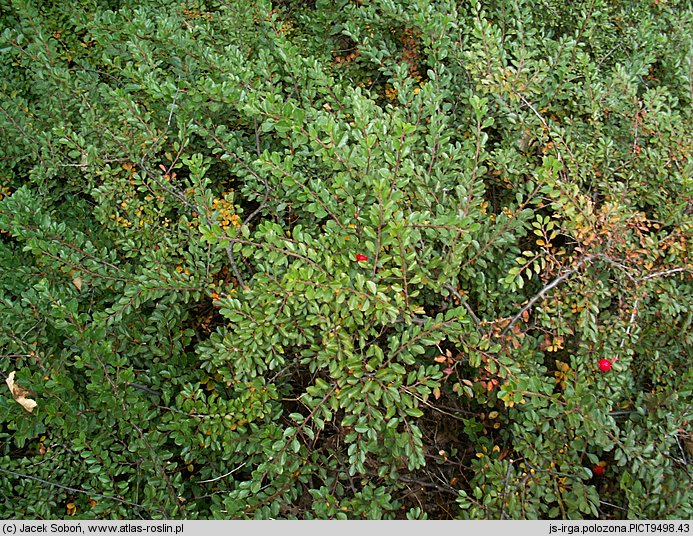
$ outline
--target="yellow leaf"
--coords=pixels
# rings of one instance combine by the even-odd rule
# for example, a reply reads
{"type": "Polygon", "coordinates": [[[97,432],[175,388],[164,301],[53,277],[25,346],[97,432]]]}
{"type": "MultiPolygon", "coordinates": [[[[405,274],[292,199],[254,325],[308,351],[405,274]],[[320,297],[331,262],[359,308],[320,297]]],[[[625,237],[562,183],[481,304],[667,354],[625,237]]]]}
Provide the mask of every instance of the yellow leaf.
{"type": "Polygon", "coordinates": [[[555,363],[558,370],[566,374],[572,371],[569,364],[555,359],[555,363]]]}
{"type": "Polygon", "coordinates": [[[72,279],[72,283],[74,284],[78,291],[81,290],[82,286],[82,282],[81,277],[78,276],[72,279]]]}
{"type": "Polygon", "coordinates": [[[20,404],[25,410],[31,413],[37,405],[36,401],[25,397],[29,394],[29,391],[14,383],[15,371],[13,371],[7,376],[6,382],[16,402],[20,404]]]}

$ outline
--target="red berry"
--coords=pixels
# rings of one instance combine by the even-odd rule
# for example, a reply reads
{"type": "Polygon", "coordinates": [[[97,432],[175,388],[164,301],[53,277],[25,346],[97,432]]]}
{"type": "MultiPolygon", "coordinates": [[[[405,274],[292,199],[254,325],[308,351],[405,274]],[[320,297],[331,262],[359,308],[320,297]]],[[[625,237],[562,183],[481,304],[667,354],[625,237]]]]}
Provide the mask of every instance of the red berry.
{"type": "Polygon", "coordinates": [[[599,361],[598,366],[600,371],[605,372],[609,371],[612,367],[612,362],[607,359],[603,359],[599,361]]]}
{"type": "Polygon", "coordinates": [[[593,470],[594,475],[599,476],[601,476],[604,472],[605,469],[603,465],[597,464],[598,465],[594,465],[593,470]]]}
{"type": "Polygon", "coordinates": [[[357,262],[364,262],[368,260],[368,258],[367,256],[360,253],[355,256],[357,262]]]}

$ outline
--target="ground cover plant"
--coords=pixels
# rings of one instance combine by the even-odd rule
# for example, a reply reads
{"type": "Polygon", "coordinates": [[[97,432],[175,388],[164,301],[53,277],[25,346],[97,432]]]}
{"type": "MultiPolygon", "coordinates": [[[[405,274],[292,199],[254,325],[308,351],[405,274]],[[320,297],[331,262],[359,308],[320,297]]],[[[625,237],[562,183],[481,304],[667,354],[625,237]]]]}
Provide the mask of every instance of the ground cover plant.
{"type": "Polygon", "coordinates": [[[7,386],[0,401],[0,517],[35,519],[690,519],[692,284],[691,242],[693,58],[693,13],[679,0],[557,2],[417,0],[214,1],[0,0],[0,367],[7,386]]]}

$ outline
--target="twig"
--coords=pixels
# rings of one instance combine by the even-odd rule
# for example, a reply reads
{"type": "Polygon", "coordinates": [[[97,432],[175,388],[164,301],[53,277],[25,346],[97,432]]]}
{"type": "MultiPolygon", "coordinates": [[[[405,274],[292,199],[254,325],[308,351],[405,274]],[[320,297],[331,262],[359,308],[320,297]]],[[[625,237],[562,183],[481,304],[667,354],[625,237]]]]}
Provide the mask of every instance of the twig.
{"type": "MultiPolygon", "coordinates": [[[[249,215],[244,219],[243,224],[248,225],[266,206],[270,192],[270,187],[266,177],[260,175],[254,172],[254,176],[262,182],[265,190],[264,193],[263,198],[258,207],[249,215]]],[[[257,157],[261,159],[261,150],[259,129],[255,118],[254,123],[256,149],[257,157]]],[[[226,149],[222,145],[222,148],[226,149]]]]}
{"type": "Polygon", "coordinates": [[[658,277],[662,277],[681,272],[685,272],[691,270],[687,267],[679,267],[681,268],[676,268],[668,270],[657,272],[644,277],[639,280],[644,281],[658,277]]]}
{"type": "Polygon", "coordinates": [[[424,480],[417,479],[404,475],[400,476],[401,481],[408,483],[419,485],[423,487],[433,488],[442,492],[450,494],[459,495],[459,491],[454,488],[446,483],[447,487],[441,486],[432,482],[422,481],[424,480]]]}
{"type": "MultiPolygon", "coordinates": [[[[549,137],[552,136],[550,127],[547,122],[543,117],[534,107],[530,102],[526,100],[523,96],[518,93],[516,93],[525,105],[529,107],[532,112],[537,116],[543,125],[547,129],[549,137]]],[[[574,162],[575,157],[570,148],[566,142],[560,134],[557,136],[561,142],[568,152],[573,160],[574,162]]],[[[559,161],[563,162],[560,152],[556,149],[556,153],[559,161]]]]}
{"type": "Polygon", "coordinates": [[[676,440],[677,444],[682,455],[682,457],[681,461],[682,461],[684,465],[688,465],[688,460],[685,451],[682,446],[679,437],[678,433],[677,432],[674,436],[676,440]]]}
{"type": "Polygon", "coordinates": [[[626,512],[624,511],[629,511],[625,508],[605,501],[600,500],[600,504],[606,505],[620,510],[626,512]]]}
{"type": "MultiPolygon", "coordinates": [[[[160,143],[165,137],[169,130],[171,125],[174,110],[177,104],[177,98],[181,88],[177,87],[174,96],[169,113],[166,127],[160,136],[156,137],[152,145],[147,152],[144,153],[140,161],[140,167],[145,169],[144,164],[150,154],[154,152],[154,151],[160,143]]],[[[178,78],[180,81],[180,76],[178,78]]]]}
{"type": "Polygon", "coordinates": [[[177,86],[176,91],[170,110],[167,123],[167,130],[170,126],[172,121],[173,113],[177,103],[177,99],[180,92],[180,88],[178,87],[177,86]]]}
{"type": "Polygon", "coordinates": [[[609,412],[608,415],[613,417],[624,416],[625,416],[638,413],[637,411],[632,410],[630,411],[617,411],[609,412]]]}
{"type": "Polygon", "coordinates": [[[620,348],[623,348],[626,340],[629,336],[632,328],[634,324],[638,309],[639,301],[638,297],[633,304],[633,308],[625,334],[620,343],[620,348]]]}
{"type": "Polygon", "coordinates": [[[196,482],[199,483],[197,484],[215,482],[224,478],[230,475],[239,470],[245,466],[247,462],[244,462],[239,466],[235,468],[223,475],[210,479],[196,482]]]}
{"type": "Polygon", "coordinates": [[[451,285],[445,283],[444,288],[445,288],[455,295],[455,296],[460,302],[467,311],[469,315],[477,326],[480,324],[480,320],[474,312],[471,307],[468,303],[456,289],[451,285]]]}
{"type": "Polygon", "coordinates": [[[247,287],[243,278],[236,264],[235,259],[233,253],[233,243],[231,243],[226,246],[225,250],[232,270],[237,280],[239,285],[242,289],[246,289],[247,287]]]}
{"type": "Polygon", "coordinates": [[[638,281],[630,272],[629,268],[625,265],[615,260],[609,256],[604,254],[598,253],[593,256],[615,266],[620,269],[623,274],[635,285],[637,285],[638,281]]]}
{"type": "MultiPolygon", "coordinates": [[[[635,283],[638,283],[660,277],[665,277],[674,274],[688,271],[688,267],[679,267],[650,274],[636,280],[635,283]]],[[[640,298],[637,298],[633,304],[633,308],[625,334],[620,344],[621,349],[625,345],[625,341],[629,336],[634,325],[638,310],[639,302],[640,298]]],[[[625,272],[632,281],[633,279],[631,276],[625,272]]],[[[617,262],[616,264],[620,266],[617,262]]]]}
{"type": "Polygon", "coordinates": [[[138,383],[132,382],[128,382],[127,385],[131,387],[157,395],[162,395],[159,391],[152,389],[144,385],[138,383]]]}
{"type": "Polygon", "coordinates": [[[583,478],[579,475],[566,473],[555,471],[548,469],[543,469],[534,465],[525,458],[524,457],[523,462],[531,469],[541,472],[549,474],[556,476],[560,476],[576,480],[580,480],[583,478]]]}
{"type": "MultiPolygon", "coordinates": [[[[5,469],[0,468],[0,472],[14,476],[39,482],[51,486],[75,493],[84,494],[93,497],[97,497],[102,499],[111,500],[123,504],[139,508],[146,509],[144,505],[122,499],[118,497],[105,495],[90,491],[69,487],[64,485],[49,481],[30,475],[20,473],[5,469]]],[[[165,514],[162,510],[160,513],[165,514]]]]}
{"type": "MultiPolygon", "coordinates": [[[[407,389],[404,389],[407,393],[413,397],[421,403],[442,414],[446,415],[455,419],[464,422],[466,419],[465,418],[446,411],[439,406],[432,404],[425,400],[419,395],[412,392],[407,389]]],[[[461,410],[457,410],[453,408],[448,408],[454,411],[459,411],[460,413],[464,413],[468,415],[472,415],[472,413],[461,410]]]]}
{"type": "Polygon", "coordinates": [[[617,45],[612,48],[600,61],[595,69],[599,70],[604,61],[610,57],[612,53],[622,46],[623,42],[621,40],[617,45]]]}
{"type": "Polygon", "coordinates": [[[506,472],[504,483],[502,498],[502,504],[500,520],[504,520],[506,515],[506,503],[507,493],[509,485],[510,479],[510,473],[512,469],[513,464],[513,460],[509,460],[508,466],[506,472]]]}
{"type": "Polygon", "coordinates": [[[256,145],[256,153],[258,158],[261,158],[261,150],[260,135],[256,118],[254,118],[255,143],[256,145]]]}
{"type": "Polygon", "coordinates": [[[548,292],[555,287],[578,271],[586,262],[592,259],[592,255],[588,255],[580,260],[575,267],[566,271],[544,287],[523,307],[520,310],[512,319],[501,335],[503,338],[506,334],[525,312],[529,309],[548,292]]]}
{"type": "MultiPolygon", "coordinates": [[[[142,157],[140,161],[140,166],[151,179],[163,190],[177,199],[191,210],[197,212],[201,215],[205,212],[193,202],[190,201],[184,193],[177,189],[166,185],[155,176],[145,165],[146,159],[160,141],[165,136],[169,129],[171,124],[173,112],[176,106],[177,98],[180,90],[178,87],[172,103],[166,128],[149,150],[142,157]]],[[[233,241],[225,249],[231,268],[241,288],[247,288],[244,280],[236,264],[233,252],[233,241]]],[[[267,181],[256,174],[254,175],[264,182],[266,189],[265,198],[258,209],[245,220],[246,225],[262,208],[267,199],[269,194],[267,181]]]]}
{"type": "MultiPolygon", "coordinates": [[[[423,326],[426,322],[426,320],[415,315],[412,315],[412,316],[409,320],[414,324],[423,326]]],[[[404,316],[400,316],[395,319],[395,323],[399,323],[404,322],[408,319],[404,316]]]]}

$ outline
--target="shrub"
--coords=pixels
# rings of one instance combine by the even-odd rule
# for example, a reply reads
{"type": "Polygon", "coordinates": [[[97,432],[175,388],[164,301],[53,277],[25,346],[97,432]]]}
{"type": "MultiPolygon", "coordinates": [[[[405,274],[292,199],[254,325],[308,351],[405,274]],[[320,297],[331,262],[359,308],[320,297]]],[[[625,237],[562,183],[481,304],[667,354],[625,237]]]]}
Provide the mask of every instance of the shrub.
{"type": "Polygon", "coordinates": [[[546,0],[539,9],[527,2],[335,2],[189,2],[177,4],[84,1],[65,5],[2,2],[0,213],[0,360],[5,376],[16,370],[15,389],[0,400],[4,517],[291,519],[691,518],[687,465],[690,456],[691,186],[691,14],[681,2],[592,2],[588,8],[546,0]],[[30,413],[12,395],[37,402],[30,413]]]}

